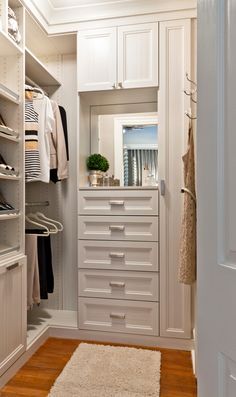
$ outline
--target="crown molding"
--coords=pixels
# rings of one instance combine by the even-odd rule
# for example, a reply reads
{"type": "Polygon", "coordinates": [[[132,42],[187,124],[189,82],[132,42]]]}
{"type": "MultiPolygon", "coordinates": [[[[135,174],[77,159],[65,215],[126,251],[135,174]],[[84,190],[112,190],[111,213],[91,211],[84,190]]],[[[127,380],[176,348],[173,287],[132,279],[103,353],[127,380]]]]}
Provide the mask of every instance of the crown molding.
{"type": "Polygon", "coordinates": [[[166,14],[171,12],[184,13],[192,11],[196,11],[196,0],[127,0],[102,2],[98,3],[58,7],[54,7],[50,0],[22,0],[27,9],[48,34],[52,34],[75,31],[79,25],[88,22],[105,20],[135,16],[157,14],[166,14]]]}

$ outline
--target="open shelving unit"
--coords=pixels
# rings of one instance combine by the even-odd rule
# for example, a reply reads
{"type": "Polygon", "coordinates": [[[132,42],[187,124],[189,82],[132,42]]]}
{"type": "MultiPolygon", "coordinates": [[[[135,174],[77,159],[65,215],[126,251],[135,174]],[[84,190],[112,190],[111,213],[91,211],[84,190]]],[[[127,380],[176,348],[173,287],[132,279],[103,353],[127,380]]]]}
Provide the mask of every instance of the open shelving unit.
{"type": "Polygon", "coordinates": [[[55,88],[54,91],[59,88],[61,84],[57,78],[50,73],[50,72],[42,62],[27,48],[25,50],[25,65],[26,77],[26,81],[28,80],[29,84],[31,83],[35,83],[35,85],[42,87],[46,87],[50,86],[55,88]]]}

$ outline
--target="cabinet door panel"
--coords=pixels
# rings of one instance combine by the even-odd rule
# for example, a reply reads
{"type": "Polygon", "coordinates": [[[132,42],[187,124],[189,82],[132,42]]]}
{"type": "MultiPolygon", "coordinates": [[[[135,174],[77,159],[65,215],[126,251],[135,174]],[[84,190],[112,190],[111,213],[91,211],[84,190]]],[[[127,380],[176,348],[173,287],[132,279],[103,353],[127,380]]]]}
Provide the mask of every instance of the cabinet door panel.
{"type": "Polygon", "coordinates": [[[118,28],[118,82],[122,83],[122,88],[132,88],[141,87],[158,86],[158,23],[149,23],[147,24],[132,25],[118,28]]]}
{"type": "Polygon", "coordinates": [[[24,352],[26,345],[26,265],[25,260],[23,259],[16,262],[10,262],[0,267],[0,297],[2,302],[0,312],[1,335],[0,342],[0,375],[16,361],[19,356],[24,352]]]}
{"type": "Polygon", "coordinates": [[[108,28],[106,29],[99,29],[86,31],[78,33],[78,91],[90,91],[114,89],[113,85],[116,83],[116,28],[108,28]]]}

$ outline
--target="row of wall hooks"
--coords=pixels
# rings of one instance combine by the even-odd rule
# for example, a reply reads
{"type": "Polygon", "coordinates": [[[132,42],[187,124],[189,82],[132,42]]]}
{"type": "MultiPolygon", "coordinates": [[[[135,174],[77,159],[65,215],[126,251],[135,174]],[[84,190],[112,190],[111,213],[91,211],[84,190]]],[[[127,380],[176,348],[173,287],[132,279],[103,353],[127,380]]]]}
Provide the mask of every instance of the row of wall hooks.
{"type": "MultiPolygon", "coordinates": [[[[184,90],[184,94],[190,97],[191,102],[195,104],[197,104],[197,98],[196,100],[197,90],[197,83],[191,79],[190,78],[188,74],[189,73],[186,73],[186,77],[187,81],[191,84],[191,86],[190,90],[184,90]]],[[[185,111],[186,116],[191,120],[196,120],[197,118],[197,117],[192,115],[191,110],[189,111],[185,111]]]]}

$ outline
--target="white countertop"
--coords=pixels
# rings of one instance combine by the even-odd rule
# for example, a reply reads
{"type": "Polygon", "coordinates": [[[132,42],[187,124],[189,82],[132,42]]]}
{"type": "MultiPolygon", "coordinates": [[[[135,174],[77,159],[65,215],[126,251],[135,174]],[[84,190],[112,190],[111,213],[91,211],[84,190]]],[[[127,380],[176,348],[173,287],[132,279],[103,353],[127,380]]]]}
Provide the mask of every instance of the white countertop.
{"type": "Polygon", "coordinates": [[[92,187],[88,186],[86,187],[79,187],[79,190],[158,190],[158,186],[104,186],[92,187]]]}

